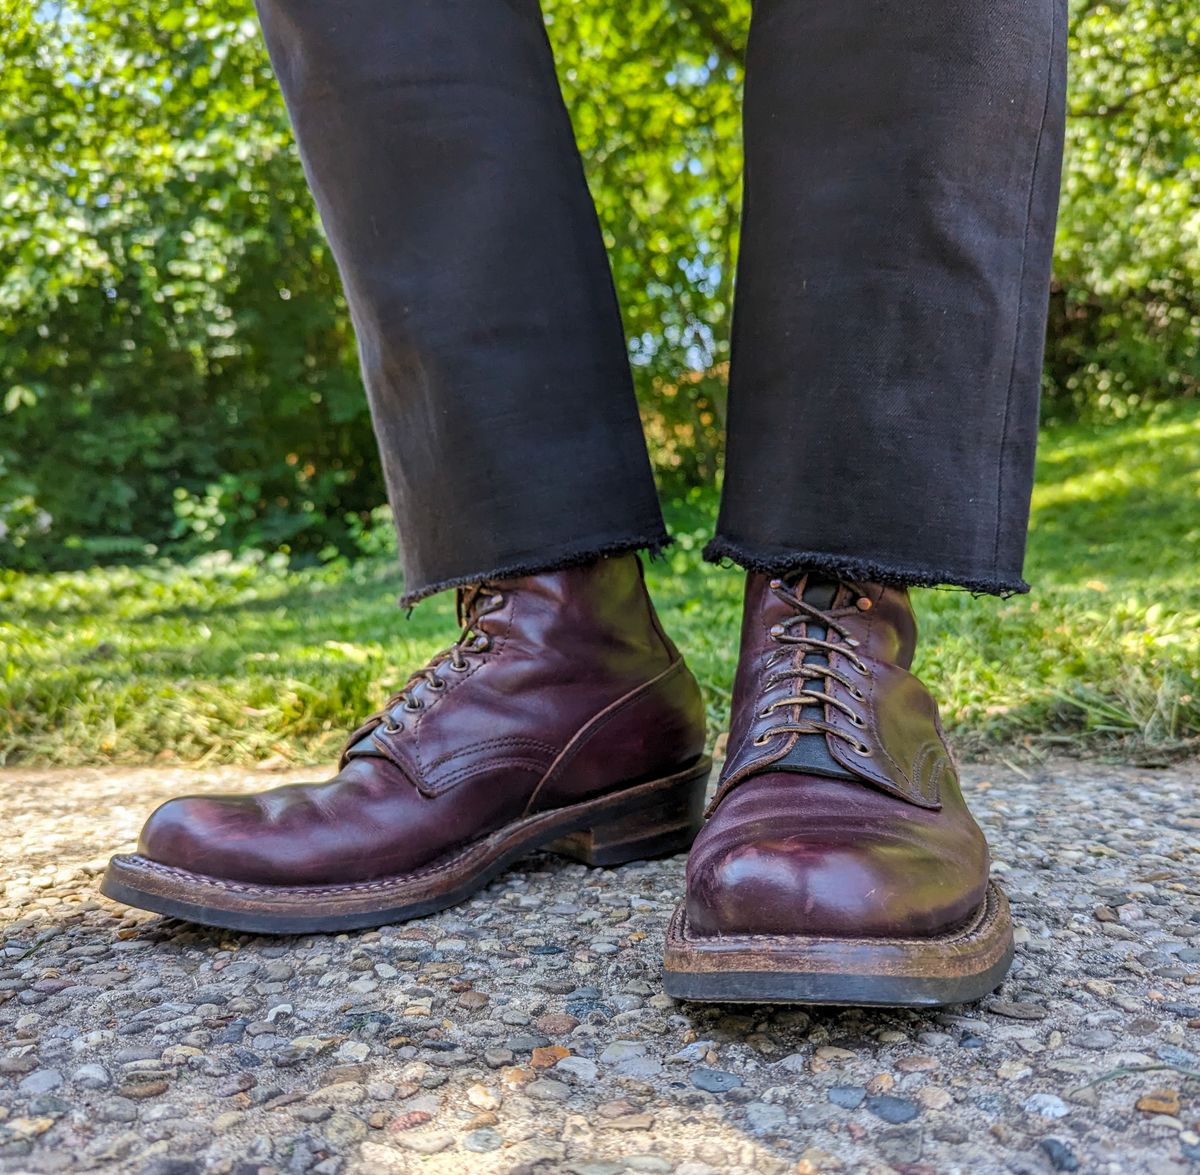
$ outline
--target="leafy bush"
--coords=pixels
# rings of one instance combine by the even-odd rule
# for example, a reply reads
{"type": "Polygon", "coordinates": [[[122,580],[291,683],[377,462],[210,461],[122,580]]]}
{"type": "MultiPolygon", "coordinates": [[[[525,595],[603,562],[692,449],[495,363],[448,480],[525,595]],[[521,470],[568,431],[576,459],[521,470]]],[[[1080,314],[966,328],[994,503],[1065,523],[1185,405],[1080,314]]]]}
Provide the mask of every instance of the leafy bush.
{"type": "MultiPolygon", "coordinates": [[[[145,0],[43,0],[6,13],[0,96],[0,442],[0,565],[68,568],[159,553],[262,546],[312,558],[357,553],[383,491],[345,307],[247,0],[166,6],[145,0]]],[[[545,0],[547,19],[611,253],[655,463],[672,493],[711,479],[718,465],[739,206],[741,42],[750,0],[653,0],[630,6],[602,0],[545,0]]],[[[1071,131],[1048,352],[1046,409],[1054,416],[1120,415],[1138,401],[1193,396],[1200,380],[1196,341],[1200,328],[1200,0],[1073,1],[1071,131]]]]}

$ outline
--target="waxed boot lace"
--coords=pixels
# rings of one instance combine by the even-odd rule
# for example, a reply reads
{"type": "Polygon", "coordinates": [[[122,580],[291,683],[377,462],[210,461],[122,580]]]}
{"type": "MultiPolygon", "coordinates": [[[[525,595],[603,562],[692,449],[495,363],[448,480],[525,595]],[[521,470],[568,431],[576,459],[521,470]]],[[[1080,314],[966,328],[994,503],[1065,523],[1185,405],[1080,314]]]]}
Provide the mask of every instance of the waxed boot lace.
{"type": "MultiPolygon", "coordinates": [[[[847,675],[833,666],[830,654],[836,653],[846,658],[860,679],[870,677],[870,668],[854,651],[862,645],[831,612],[817,607],[795,590],[796,582],[777,578],[770,581],[770,589],[777,597],[795,610],[797,614],[772,626],[768,634],[781,645],[802,650],[801,663],[769,674],[762,687],[763,694],[784,680],[820,681],[832,679],[845,687],[853,701],[862,704],[867,696],[847,675]],[[824,629],[826,636],[822,638],[795,631],[800,625],[814,625],[824,629]],[[829,664],[810,664],[807,659],[814,653],[826,655],[829,664]]],[[[759,711],[759,718],[768,718],[777,710],[787,707],[797,707],[792,721],[781,722],[764,731],[752,741],[759,747],[777,736],[787,734],[828,734],[847,742],[853,751],[861,755],[870,754],[870,748],[850,732],[817,718],[800,717],[804,708],[823,703],[844,712],[853,727],[863,729],[868,724],[855,707],[822,689],[804,688],[790,695],[774,700],[759,711]]],[[[869,609],[872,601],[858,585],[845,581],[839,583],[858,595],[859,609],[869,609]]],[[[787,654],[782,649],[772,660],[787,654]]]]}
{"type": "Polygon", "coordinates": [[[481,654],[489,651],[492,645],[491,637],[477,628],[480,619],[504,605],[504,595],[497,587],[484,582],[457,589],[456,598],[456,618],[462,629],[459,636],[448,646],[436,654],[421,668],[413,672],[404,685],[391,696],[380,709],[368,716],[350,735],[346,744],[346,751],[381,727],[385,733],[395,734],[405,729],[396,711],[412,714],[425,709],[425,702],[415,694],[416,689],[423,681],[431,690],[439,691],[447,688],[447,679],[440,674],[443,669],[463,674],[470,668],[465,653],[481,654]]]}

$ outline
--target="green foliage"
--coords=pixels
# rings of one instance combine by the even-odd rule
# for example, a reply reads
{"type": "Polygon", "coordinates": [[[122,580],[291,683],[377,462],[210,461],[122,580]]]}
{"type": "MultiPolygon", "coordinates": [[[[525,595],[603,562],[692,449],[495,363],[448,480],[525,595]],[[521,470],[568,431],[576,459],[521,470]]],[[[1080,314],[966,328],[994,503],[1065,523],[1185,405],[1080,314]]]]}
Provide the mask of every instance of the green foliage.
{"type": "MultiPolygon", "coordinates": [[[[311,557],[355,551],[383,492],[337,275],[312,207],[248,0],[214,0],[171,6],[140,0],[0,0],[0,129],[0,565],[35,568],[259,546],[311,557]]],[[[651,0],[632,6],[601,0],[544,0],[548,25],[610,250],[655,461],[671,492],[712,479],[719,455],[740,180],[741,49],[750,0],[651,0]]],[[[1195,395],[1200,378],[1200,145],[1200,0],[1073,0],[1070,141],[1048,352],[1047,403],[1052,416],[1119,415],[1140,401],[1195,395]]]]}
{"type": "Polygon", "coordinates": [[[1067,154],[1047,354],[1047,405],[1052,415],[1120,416],[1141,402],[1196,395],[1200,388],[1200,5],[1196,0],[1073,0],[1067,154]]]}
{"type": "Polygon", "coordinates": [[[324,246],[249,6],[241,0],[218,0],[166,10],[142,0],[111,4],[75,0],[18,9],[5,24],[5,70],[0,79],[0,170],[6,177],[0,216],[0,308],[4,321],[0,359],[0,522],[9,521],[9,536],[0,538],[0,560],[19,565],[79,565],[169,542],[183,554],[212,544],[309,550],[327,543],[347,509],[366,509],[382,496],[367,412],[354,368],[353,343],[334,266],[324,246]],[[48,527],[29,526],[31,509],[52,520],[48,527]],[[18,530],[7,518],[16,510],[25,520],[18,530]]]}
{"type": "MultiPolygon", "coordinates": [[[[357,718],[371,711],[455,631],[448,596],[422,603],[408,620],[394,607],[400,584],[391,555],[294,570],[285,555],[206,555],[187,563],[37,575],[0,571],[0,760],[58,763],[175,758],[191,761],[329,760],[357,718]]],[[[1200,745],[1200,510],[1200,404],[1169,406],[1122,425],[1052,427],[1041,454],[1029,567],[1035,593],[1003,601],[948,590],[917,593],[923,632],[919,668],[935,691],[959,748],[975,750],[1021,742],[1033,750],[1048,744],[1120,750],[1153,761],[1200,745]]],[[[701,563],[698,552],[711,527],[716,497],[707,489],[689,491],[669,507],[678,544],[648,568],[651,586],[667,627],[685,651],[705,690],[713,738],[725,727],[737,644],[742,576],[701,563]]]]}

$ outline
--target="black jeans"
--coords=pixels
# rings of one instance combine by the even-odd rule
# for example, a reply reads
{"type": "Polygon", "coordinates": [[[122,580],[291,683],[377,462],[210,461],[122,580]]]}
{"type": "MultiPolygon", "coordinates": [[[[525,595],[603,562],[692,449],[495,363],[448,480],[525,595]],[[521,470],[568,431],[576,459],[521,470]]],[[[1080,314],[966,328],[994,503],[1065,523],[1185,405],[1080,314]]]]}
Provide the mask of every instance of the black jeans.
{"type": "MultiPolygon", "coordinates": [[[[717,533],[705,554],[761,570],[813,569],[904,584],[951,584],[988,592],[1021,591],[1064,117],[1066,0],[824,0],[757,0],[747,47],[745,209],[734,313],[726,474],[717,533]]],[[[544,570],[667,541],[637,412],[611,274],[536,0],[259,0],[260,15],[314,195],[343,276],[405,563],[407,601],[477,578],[544,570]]]]}

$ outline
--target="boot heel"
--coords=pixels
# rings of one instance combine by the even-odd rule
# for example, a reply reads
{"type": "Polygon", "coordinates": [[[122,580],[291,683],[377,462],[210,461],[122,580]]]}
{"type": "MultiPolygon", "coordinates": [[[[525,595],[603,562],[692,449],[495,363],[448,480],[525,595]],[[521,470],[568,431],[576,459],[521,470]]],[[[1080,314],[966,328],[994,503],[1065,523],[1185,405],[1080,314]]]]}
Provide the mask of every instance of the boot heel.
{"type": "Polygon", "coordinates": [[[635,809],[557,839],[546,846],[548,851],[597,867],[615,866],[633,861],[671,855],[688,849],[703,824],[706,785],[712,768],[711,760],[705,755],[692,768],[662,781],[657,792],[650,795],[635,809]]]}

